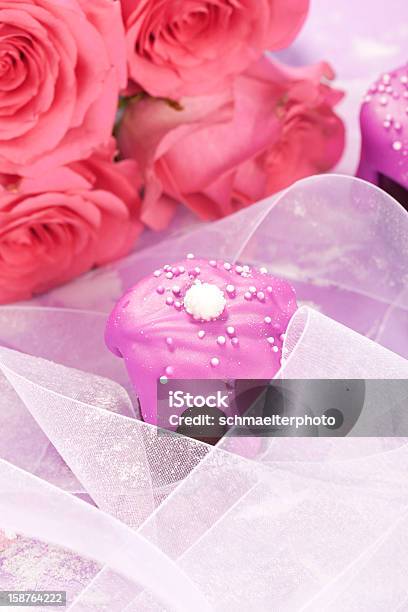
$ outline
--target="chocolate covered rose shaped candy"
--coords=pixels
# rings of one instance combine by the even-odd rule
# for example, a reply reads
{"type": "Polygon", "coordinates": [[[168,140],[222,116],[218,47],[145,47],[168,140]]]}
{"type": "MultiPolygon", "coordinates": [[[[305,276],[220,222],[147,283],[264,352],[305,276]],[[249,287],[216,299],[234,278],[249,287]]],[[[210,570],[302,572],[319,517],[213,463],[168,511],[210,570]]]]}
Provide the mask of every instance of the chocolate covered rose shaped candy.
{"type": "Polygon", "coordinates": [[[284,332],[297,307],[294,291],[288,283],[272,276],[264,268],[258,269],[244,265],[235,265],[222,261],[196,259],[190,254],[186,260],[173,264],[167,264],[140,282],[123,296],[114,309],[107,324],[106,343],[115,354],[124,358],[130,376],[140,401],[143,419],[156,424],[156,387],[158,379],[164,376],[177,379],[230,379],[247,378],[268,379],[273,377],[280,368],[284,332]]]}

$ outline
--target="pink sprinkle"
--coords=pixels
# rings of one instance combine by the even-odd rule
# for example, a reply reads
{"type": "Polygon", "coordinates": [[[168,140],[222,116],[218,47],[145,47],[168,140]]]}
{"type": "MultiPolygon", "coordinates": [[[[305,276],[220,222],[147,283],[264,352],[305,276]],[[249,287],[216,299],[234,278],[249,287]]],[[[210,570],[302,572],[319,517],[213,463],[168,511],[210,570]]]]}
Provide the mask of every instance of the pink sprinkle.
{"type": "Polygon", "coordinates": [[[165,289],[162,285],[158,286],[156,290],[159,295],[160,295],[164,294],[165,290],[165,289]]]}
{"type": "Polygon", "coordinates": [[[235,346],[236,346],[240,343],[239,342],[238,338],[235,337],[231,339],[231,343],[235,346]]]}
{"type": "Polygon", "coordinates": [[[167,337],[166,340],[166,344],[170,347],[172,347],[174,343],[172,338],[171,337],[167,337]]]}
{"type": "Polygon", "coordinates": [[[179,294],[181,290],[179,286],[178,285],[174,285],[176,286],[173,286],[172,291],[175,295],[178,295],[179,294]]]}
{"type": "Polygon", "coordinates": [[[173,369],[171,366],[167,366],[165,370],[165,374],[168,376],[172,376],[174,374],[174,370],[173,369]]]}

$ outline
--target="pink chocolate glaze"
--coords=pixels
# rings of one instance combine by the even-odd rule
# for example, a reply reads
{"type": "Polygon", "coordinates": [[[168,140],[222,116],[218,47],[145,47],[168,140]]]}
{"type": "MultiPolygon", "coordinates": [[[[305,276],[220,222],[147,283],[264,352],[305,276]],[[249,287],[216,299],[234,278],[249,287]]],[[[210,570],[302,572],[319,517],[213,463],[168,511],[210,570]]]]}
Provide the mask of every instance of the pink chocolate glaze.
{"type": "Polygon", "coordinates": [[[106,331],[106,343],[112,352],[124,358],[133,385],[139,398],[143,418],[150,423],[156,423],[156,387],[158,379],[164,376],[179,379],[234,379],[243,378],[270,379],[279,371],[282,354],[283,335],[297,307],[294,290],[287,282],[271,276],[265,270],[223,262],[189,258],[175,264],[167,265],[141,281],[120,299],[109,318],[106,331]],[[184,297],[196,281],[215,285],[223,292],[226,303],[223,312],[214,320],[197,320],[185,310],[184,297]]]}
{"type": "Polygon", "coordinates": [[[382,75],[370,88],[364,100],[361,110],[360,119],[362,138],[362,146],[360,163],[357,176],[380,186],[387,190],[404,204],[408,206],[407,193],[402,190],[408,190],[408,63],[400,68],[382,75]]]}

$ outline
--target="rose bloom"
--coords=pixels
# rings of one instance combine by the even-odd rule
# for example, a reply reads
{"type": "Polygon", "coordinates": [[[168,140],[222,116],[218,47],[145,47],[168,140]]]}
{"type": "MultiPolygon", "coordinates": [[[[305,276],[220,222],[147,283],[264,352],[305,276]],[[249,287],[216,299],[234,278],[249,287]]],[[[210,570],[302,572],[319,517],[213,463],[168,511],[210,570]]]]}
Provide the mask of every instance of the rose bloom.
{"type": "Polygon", "coordinates": [[[121,0],[126,27],[128,63],[131,78],[144,90],[153,95],[177,99],[182,96],[191,96],[211,93],[226,86],[231,76],[239,74],[259,58],[265,49],[277,50],[290,44],[302,26],[308,12],[309,0],[121,0]]]}
{"type": "Polygon", "coordinates": [[[111,0],[0,0],[0,171],[33,176],[52,167],[88,157],[96,147],[109,141],[115,117],[119,90],[126,85],[126,54],[124,32],[119,3],[111,0]]]}
{"type": "Polygon", "coordinates": [[[143,95],[130,103],[125,112],[119,135],[119,145],[123,155],[137,160],[144,177],[145,189],[142,218],[151,228],[160,229],[166,226],[178,203],[182,202],[204,219],[220,218],[278,191],[307,176],[330,170],[338,161],[343,153],[345,133],[343,123],[332,109],[342,97],[342,93],[330,88],[325,80],[333,78],[331,68],[324,63],[304,68],[289,68],[265,56],[249,71],[236,79],[233,86],[222,93],[207,97],[183,98],[178,105],[143,95]]]}
{"type": "MultiPolygon", "coordinates": [[[[95,153],[89,160],[56,169],[35,179],[24,178],[13,184],[9,183],[0,193],[0,303],[26,299],[71,279],[95,266],[104,264],[124,255],[129,251],[142,230],[142,225],[139,220],[140,210],[140,200],[137,188],[137,165],[132,159],[116,164],[112,162],[113,144],[105,150],[95,153]]],[[[3,183],[9,178],[2,176],[3,183]]]]}

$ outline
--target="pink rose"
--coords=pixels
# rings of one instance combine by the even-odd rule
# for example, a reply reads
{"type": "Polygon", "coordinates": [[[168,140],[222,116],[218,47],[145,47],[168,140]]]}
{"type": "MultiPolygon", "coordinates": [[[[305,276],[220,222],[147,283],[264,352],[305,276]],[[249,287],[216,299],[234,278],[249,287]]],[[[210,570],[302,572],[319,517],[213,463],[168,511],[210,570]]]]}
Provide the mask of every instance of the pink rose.
{"type": "Polygon", "coordinates": [[[265,49],[275,50],[287,46],[294,38],[300,29],[308,12],[309,0],[204,0],[122,0],[122,4],[127,33],[128,62],[131,78],[151,95],[177,99],[186,95],[191,96],[211,93],[226,86],[230,77],[238,74],[259,58],[265,49]]]}
{"type": "Polygon", "coordinates": [[[0,172],[33,176],[52,167],[88,157],[96,147],[109,142],[115,117],[119,90],[126,85],[126,55],[124,34],[119,3],[112,0],[0,0],[0,172]]]}
{"type": "Polygon", "coordinates": [[[311,174],[327,171],[338,162],[344,147],[344,125],[332,109],[343,95],[320,81],[334,77],[330,67],[324,63],[305,68],[289,68],[264,56],[249,72],[236,78],[233,87],[210,97],[182,98],[179,108],[162,100],[146,96],[129,104],[124,116],[119,135],[119,145],[123,155],[137,159],[144,177],[145,191],[142,214],[143,222],[159,230],[166,225],[178,203],[182,202],[204,219],[219,218],[257,201],[311,174]]]}
{"type": "Polygon", "coordinates": [[[0,192],[0,303],[25,299],[69,280],[97,265],[102,265],[124,255],[130,250],[142,228],[139,218],[140,210],[139,192],[136,188],[138,174],[137,165],[131,159],[117,164],[112,163],[112,146],[105,150],[94,154],[89,160],[56,169],[50,173],[34,179],[26,178],[14,185],[10,184],[0,192]]]}

